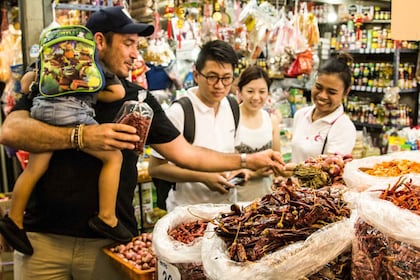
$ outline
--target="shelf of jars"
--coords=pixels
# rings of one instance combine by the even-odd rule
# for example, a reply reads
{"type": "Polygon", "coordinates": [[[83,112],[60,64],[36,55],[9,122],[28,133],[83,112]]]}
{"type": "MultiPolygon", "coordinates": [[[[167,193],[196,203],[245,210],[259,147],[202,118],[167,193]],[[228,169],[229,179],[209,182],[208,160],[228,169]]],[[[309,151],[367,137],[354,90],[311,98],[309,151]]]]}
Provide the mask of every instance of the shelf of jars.
{"type": "MultiPolygon", "coordinates": [[[[360,92],[383,93],[385,93],[384,92],[386,88],[384,87],[367,86],[353,85],[351,88],[352,91],[360,92]]],[[[419,90],[416,88],[417,87],[413,88],[400,89],[399,93],[405,94],[406,93],[415,93],[419,90]]]]}
{"type": "Polygon", "coordinates": [[[70,3],[60,3],[60,1],[56,1],[53,3],[55,9],[69,10],[90,11],[96,11],[100,9],[101,7],[110,6],[114,6],[114,5],[113,1],[110,0],[106,1],[101,1],[101,4],[99,4],[95,3],[100,1],[73,1],[70,3]]]}
{"type": "Polygon", "coordinates": [[[345,105],[345,111],[357,128],[363,127],[377,129],[383,129],[391,127],[398,128],[409,127],[413,125],[412,110],[407,104],[380,104],[368,103],[365,101],[348,101],[345,105]]]}
{"type": "Polygon", "coordinates": [[[400,49],[390,48],[380,48],[370,49],[364,48],[360,48],[358,49],[346,49],[346,53],[347,52],[351,54],[395,54],[396,51],[403,54],[408,53],[416,54],[418,51],[418,49],[416,48],[404,48],[400,49]]]}

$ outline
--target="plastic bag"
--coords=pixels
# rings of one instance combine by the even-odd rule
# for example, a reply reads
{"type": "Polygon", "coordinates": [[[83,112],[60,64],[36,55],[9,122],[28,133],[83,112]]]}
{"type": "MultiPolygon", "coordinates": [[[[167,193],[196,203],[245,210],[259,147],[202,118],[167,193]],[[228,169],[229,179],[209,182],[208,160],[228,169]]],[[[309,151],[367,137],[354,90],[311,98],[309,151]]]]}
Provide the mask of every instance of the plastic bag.
{"type": "MultiPolygon", "coordinates": [[[[380,186],[384,188],[394,184],[399,180],[399,176],[389,177],[383,177],[373,176],[366,173],[360,170],[359,168],[372,168],[375,164],[395,160],[400,160],[405,159],[417,162],[420,160],[420,151],[405,151],[403,152],[398,152],[390,154],[379,156],[368,157],[360,159],[355,159],[347,163],[344,169],[343,178],[345,182],[347,187],[356,191],[363,191],[367,189],[372,186],[380,186]]],[[[408,178],[412,178],[414,183],[420,184],[420,174],[407,174],[406,177],[408,178]]]]}
{"type": "Polygon", "coordinates": [[[384,91],[384,95],[382,101],[385,104],[398,104],[400,98],[399,91],[400,93],[400,89],[397,87],[387,87],[384,91]]]}
{"type": "Polygon", "coordinates": [[[134,151],[139,155],[143,155],[144,151],[144,148],[152,120],[153,116],[153,111],[149,105],[140,101],[126,101],[121,108],[116,117],[115,122],[120,123],[131,125],[137,129],[136,133],[137,133],[141,140],[135,143],[135,147],[134,151]]]}
{"type": "Polygon", "coordinates": [[[312,52],[311,50],[307,50],[305,51],[297,54],[295,59],[289,68],[286,74],[290,77],[295,77],[302,74],[310,74],[312,70],[313,60],[312,56],[312,52]]]}
{"type": "Polygon", "coordinates": [[[183,223],[192,222],[201,219],[212,220],[219,212],[226,211],[231,206],[227,205],[199,204],[197,205],[183,206],[177,207],[172,211],[167,214],[160,219],[158,221],[154,227],[153,234],[153,244],[156,255],[158,259],[162,259],[170,263],[192,263],[201,262],[201,244],[202,238],[197,238],[192,244],[185,244],[175,240],[168,235],[168,231],[183,223]]]}
{"type": "Polygon", "coordinates": [[[420,279],[420,216],[407,209],[403,209],[386,200],[379,198],[379,192],[373,189],[380,189],[384,186],[375,186],[369,190],[359,194],[356,202],[358,215],[360,216],[355,225],[355,238],[353,242],[352,273],[354,279],[380,279],[420,279]]]}
{"type": "Polygon", "coordinates": [[[312,234],[304,241],[296,242],[281,249],[265,256],[258,261],[241,263],[230,260],[226,252],[227,248],[223,240],[214,233],[214,225],[209,224],[202,242],[202,259],[205,272],[210,279],[224,280],[239,279],[244,280],[248,279],[257,280],[262,279],[267,280],[272,279],[278,280],[280,275],[282,280],[294,280],[311,274],[319,270],[326,264],[335,258],[350,247],[353,234],[353,219],[346,218],[341,221],[326,226],[312,234]]]}
{"type": "Polygon", "coordinates": [[[395,205],[391,202],[378,197],[381,190],[387,188],[388,186],[377,185],[371,187],[368,191],[362,192],[356,202],[358,215],[366,222],[382,232],[398,240],[403,241],[420,248],[420,216],[415,214],[407,209],[403,209],[395,205]]]}

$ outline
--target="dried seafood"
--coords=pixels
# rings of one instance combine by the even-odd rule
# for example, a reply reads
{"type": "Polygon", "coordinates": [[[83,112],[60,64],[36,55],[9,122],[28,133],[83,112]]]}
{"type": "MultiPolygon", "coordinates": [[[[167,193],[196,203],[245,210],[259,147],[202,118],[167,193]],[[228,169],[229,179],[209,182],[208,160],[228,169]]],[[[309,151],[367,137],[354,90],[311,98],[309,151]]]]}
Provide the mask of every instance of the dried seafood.
{"type": "Polygon", "coordinates": [[[229,258],[238,262],[254,261],[279,248],[297,241],[304,240],[314,232],[325,225],[339,221],[350,215],[350,210],[346,206],[339,190],[331,187],[326,187],[318,189],[298,187],[290,177],[287,182],[281,181],[279,186],[274,187],[276,191],[261,198],[242,208],[234,204],[231,208],[232,212],[220,214],[215,220],[216,225],[215,230],[218,236],[224,240],[227,245],[229,258]]]}

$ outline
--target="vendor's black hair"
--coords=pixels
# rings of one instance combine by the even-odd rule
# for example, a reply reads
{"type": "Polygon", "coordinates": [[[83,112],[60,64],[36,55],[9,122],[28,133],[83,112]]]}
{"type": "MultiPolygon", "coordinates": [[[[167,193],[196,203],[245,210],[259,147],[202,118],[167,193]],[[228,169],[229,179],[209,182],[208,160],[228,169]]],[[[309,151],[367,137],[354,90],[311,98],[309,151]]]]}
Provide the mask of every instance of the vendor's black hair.
{"type": "Polygon", "coordinates": [[[221,64],[227,63],[231,64],[233,69],[238,63],[238,58],[232,46],[226,42],[219,40],[213,40],[205,43],[202,47],[195,63],[195,67],[197,71],[201,71],[204,68],[206,61],[214,61],[221,64]]]}
{"type": "Polygon", "coordinates": [[[353,74],[350,66],[353,61],[353,57],[350,54],[343,52],[329,58],[318,70],[318,74],[338,74],[341,80],[343,81],[345,89],[348,89],[352,84],[352,78],[353,74]]]}

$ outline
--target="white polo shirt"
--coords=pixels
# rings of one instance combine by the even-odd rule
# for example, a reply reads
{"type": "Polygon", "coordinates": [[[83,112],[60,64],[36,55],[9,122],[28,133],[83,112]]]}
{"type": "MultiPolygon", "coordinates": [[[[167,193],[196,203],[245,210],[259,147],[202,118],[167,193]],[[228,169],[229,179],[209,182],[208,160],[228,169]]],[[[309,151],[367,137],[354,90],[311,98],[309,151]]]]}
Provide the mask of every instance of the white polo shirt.
{"type": "Polygon", "coordinates": [[[353,123],[345,113],[342,105],[337,108],[334,112],[322,118],[312,122],[312,113],[316,106],[312,105],[301,109],[295,113],[293,123],[292,152],[292,162],[299,163],[311,157],[316,157],[320,155],[327,135],[328,137],[324,151],[324,154],[333,154],[331,153],[347,154],[351,153],[355,144],[356,136],[356,129],[353,123]]]}
{"type": "MultiPolygon", "coordinates": [[[[195,134],[194,145],[204,147],[221,152],[226,152],[231,153],[235,151],[234,147],[235,141],[235,124],[233,114],[228,100],[225,97],[221,102],[217,115],[215,115],[214,109],[209,107],[202,102],[195,94],[197,87],[188,89],[186,96],[192,101],[195,117],[195,134]]],[[[189,182],[187,183],[177,183],[175,191],[171,190],[166,201],[168,211],[173,210],[176,206],[180,206],[203,203],[229,203],[229,194],[224,195],[214,191],[209,190],[204,184],[196,182],[189,182]]],[[[167,115],[179,131],[183,132],[184,128],[184,111],[179,103],[175,103],[166,110],[167,115]]],[[[163,158],[157,152],[153,151],[153,156],[163,158]]],[[[207,161],[204,157],[202,160],[207,161]]]]}

